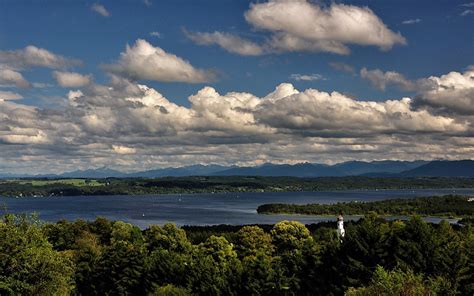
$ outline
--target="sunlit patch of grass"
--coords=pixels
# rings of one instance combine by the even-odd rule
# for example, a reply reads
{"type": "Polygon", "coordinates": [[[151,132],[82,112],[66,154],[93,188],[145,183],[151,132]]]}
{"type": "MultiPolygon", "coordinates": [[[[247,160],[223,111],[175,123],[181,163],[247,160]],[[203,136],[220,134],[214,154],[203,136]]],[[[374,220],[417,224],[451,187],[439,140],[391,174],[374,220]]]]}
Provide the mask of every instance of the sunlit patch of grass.
{"type": "Polygon", "coordinates": [[[33,186],[44,186],[58,184],[70,185],[79,187],[90,186],[88,187],[100,186],[104,184],[98,181],[99,180],[91,179],[58,179],[56,180],[14,180],[13,182],[20,184],[30,184],[33,186]]]}

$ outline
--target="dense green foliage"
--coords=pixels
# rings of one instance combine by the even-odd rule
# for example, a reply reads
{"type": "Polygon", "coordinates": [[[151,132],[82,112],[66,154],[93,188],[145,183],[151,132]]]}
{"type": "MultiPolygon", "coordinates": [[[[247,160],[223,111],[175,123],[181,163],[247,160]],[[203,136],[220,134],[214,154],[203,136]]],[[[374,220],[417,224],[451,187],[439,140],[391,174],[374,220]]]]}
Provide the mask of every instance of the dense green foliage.
{"type": "Polygon", "coordinates": [[[459,220],[458,223],[462,225],[474,225],[474,216],[470,216],[472,217],[465,217],[459,220]]]}
{"type": "Polygon", "coordinates": [[[68,295],[71,291],[73,287],[72,275],[73,273],[72,263],[65,252],[59,252],[54,250],[39,226],[26,218],[9,215],[4,217],[3,222],[0,222],[0,295],[68,295]]]}
{"type": "Polygon", "coordinates": [[[358,190],[375,189],[411,189],[434,188],[474,188],[474,178],[445,178],[441,177],[433,178],[422,177],[416,178],[382,178],[360,177],[324,177],[316,178],[227,176],[202,177],[197,176],[193,177],[170,177],[153,179],[131,178],[118,179],[114,178],[104,179],[60,179],[56,180],[50,179],[38,179],[0,180],[0,196],[20,197],[27,196],[116,195],[136,195],[153,194],[239,192],[265,192],[288,191],[358,190]]]}
{"type": "Polygon", "coordinates": [[[366,287],[356,288],[350,288],[346,295],[347,296],[388,296],[399,295],[422,296],[441,294],[444,295],[449,295],[456,294],[448,289],[449,283],[442,278],[437,278],[426,281],[422,276],[414,274],[412,270],[402,271],[397,269],[392,271],[385,271],[382,266],[378,266],[369,285],[366,287]]]}
{"type": "Polygon", "coordinates": [[[102,218],[89,222],[79,220],[75,222],[62,221],[52,224],[40,224],[21,217],[7,216],[0,223],[0,294],[5,295],[203,295],[343,295],[346,291],[350,295],[472,295],[474,291],[474,229],[470,226],[462,227],[443,222],[437,225],[427,223],[416,217],[408,221],[387,221],[371,214],[359,221],[347,223],[346,236],[342,242],[338,239],[333,223],[312,224],[307,227],[297,222],[284,221],[272,226],[224,226],[179,228],[171,224],[141,230],[127,223],[109,221],[102,218]]]}
{"type": "MultiPolygon", "coordinates": [[[[262,214],[279,213],[304,214],[307,215],[337,215],[341,213],[347,215],[365,215],[370,212],[374,212],[380,215],[411,215],[440,216],[445,217],[449,216],[460,217],[470,217],[474,216],[474,201],[469,202],[467,196],[449,195],[438,197],[424,197],[408,199],[396,199],[368,202],[347,202],[332,204],[309,204],[305,205],[285,204],[265,204],[258,207],[257,212],[262,214]]],[[[464,222],[471,221],[467,218],[464,222]]]]}

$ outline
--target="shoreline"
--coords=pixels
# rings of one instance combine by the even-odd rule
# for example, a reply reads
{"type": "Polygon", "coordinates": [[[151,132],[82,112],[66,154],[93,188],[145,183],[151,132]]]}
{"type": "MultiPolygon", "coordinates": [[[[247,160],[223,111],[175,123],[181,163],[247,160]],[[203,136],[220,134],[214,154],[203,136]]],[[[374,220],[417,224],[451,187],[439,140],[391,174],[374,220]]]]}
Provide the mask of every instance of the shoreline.
{"type": "Polygon", "coordinates": [[[372,189],[368,188],[364,189],[335,189],[313,190],[294,190],[292,191],[288,190],[284,191],[276,190],[266,190],[232,191],[202,191],[178,193],[160,193],[140,194],[134,193],[126,194],[128,193],[112,194],[68,195],[36,195],[8,196],[4,196],[0,195],[0,198],[16,199],[29,198],[39,198],[62,197],[82,197],[113,196],[126,196],[130,197],[137,196],[149,197],[164,196],[185,196],[205,194],[227,195],[234,194],[245,194],[249,193],[253,194],[258,193],[320,193],[329,192],[327,193],[339,192],[363,192],[392,191],[390,190],[399,191],[408,191],[431,190],[452,190],[454,194],[456,190],[474,190],[474,187],[429,187],[425,188],[380,188],[372,189]]]}
{"type": "MultiPolygon", "coordinates": [[[[405,215],[395,214],[384,214],[382,215],[377,213],[377,217],[385,219],[396,218],[402,218],[400,217],[408,218],[416,216],[423,218],[431,218],[451,220],[456,220],[458,221],[464,218],[468,218],[472,216],[449,216],[439,215],[441,216],[433,215],[429,215],[409,214],[405,215]]],[[[322,215],[316,214],[306,214],[286,212],[278,212],[276,213],[267,212],[263,213],[256,213],[259,215],[266,215],[270,216],[281,215],[297,216],[308,217],[320,217],[327,218],[332,217],[335,221],[339,214],[320,214],[322,215]]],[[[348,214],[344,216],[348,221],[352,217],[363,218],[366,214],[348,214]]]]}

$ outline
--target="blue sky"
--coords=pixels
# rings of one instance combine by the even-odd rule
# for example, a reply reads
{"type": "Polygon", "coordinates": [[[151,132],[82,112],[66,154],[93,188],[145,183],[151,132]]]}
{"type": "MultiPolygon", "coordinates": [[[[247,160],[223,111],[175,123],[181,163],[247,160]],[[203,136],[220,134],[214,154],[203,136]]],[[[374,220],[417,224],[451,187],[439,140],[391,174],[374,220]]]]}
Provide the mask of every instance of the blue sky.
{"type": "MultiPolygon", "coordinates": [[[[280,1],[278,5],[293,7],[298,14],[286,16],[271,10],[274,1],[243,1],[239,0],[199,1],[118,0],[110,1],[26,1],[0,0],[0,70],[18,73],[14,78],[0,75],[0,103],[3,92],[6,132],[0,132],[0,145],[9,155],[2,158],[4,170],[26,170],[17,163],[22,159],[39,170],[60,170],[48,166],[48,161],[66,150],[75,155],[63,160],[57,166],[89,168],[104,165],[131,170],[138,165],[145,167],[176,166],[197,163],[226,163],[257,164],[261,162],[288,162],[309,161],[333,163],[339,160],[361,159],[472,158],[472,119],[462,104],[473,102],[470,77],[474,63],[474,3],[467,1],[299,1],[302,5],[292,6],[291,1],[280,1]],[[190,128],[181,126],[187,117],[203,118],[220,103],[199,105],[205,99],[197,98],[194,104],[187,99],[209,85],[222,96],[229,92],[248,93],[262,99],[282,83],[289,83],[302,93],[311,88],[325,94],[337,92],[357,102],[402,101],[404,97],[412,98],[407,107],[411,117],[430,115],[433,122],[428,128],[414,124],[407,130],[391,121],[383,130],[371,134],[370,139],[392,137],[394,153],[383,153],[390,147],[375,141],[369,144],[366,136],[347,135],[354,132],[344,126],[327,127],[318,124],[324,119],[313,114],[299,114],[306,108],[318,108],[311,104],[295,111],[300,117],[290,122],[283,120],[293,115],[260,110],[269,103],[246,101],[244,108],[252,109],[252,122],[261,125],[248,133],[238,134],[225,129],[227,136],[218,135],[223,129],[210,127],[217,122],[207,122],[192,133],[210,134],[196,147],[176,139],[165,139],[149,126],[142,126],[145,139],[142,143],[133,142],[127,132],[131,129],[136,134],[139,129],[131,123],[129,130],[119,126],[108,130],[114,138],[88,132],[80,125],[84,118],[72,118],[68,122],[83,138],[62,134],[49,125],[45,130],[21,127],[12,112],[34,105],[36,124],[51,120],[46,114],[58,109],[69,115],[79,111],[78,103],[68,97],[71,91],[81,91],[82,103],[99,112],[104,106],[97,104],[97,87],[105,86],[117,92],[122,91],[111,80],[111,75],[125,80],[120,85],[146,85],[166,98],[168,103],[183,107],[193,115],[177,115],[169,129],[177,134],[190,132],[190,128]],[[145,40],[144,47],[162,50],[168,55],[176,56],[191,75],[204,75],[200,78],[179,78],[182,69],[157,69],[140,61],[130,61],[139,50],[137,40],[145,40]],[[66,60],[65,65],[38,62],[17,58],[30,45],[66,60]],[[439,137],[447,134],[453,135],[461,144],[449,150],[443,149],[439,137]],[[425,137],[428,152],[412,145],[414,129],[425,137]],[[268,143],[266,150],[246,147],[247,157],[234,155],[243,145],[268,143]],[[68,78],[83,80],[61,84],[55,72],[79,74],[68,78]],[[106,156],[107,147],[116,151],[123,159],[121,164],[106,156]],[[287,45],[276,37],[295,38],[306,45],[287,45]],[[340,149],[341,157],[329,155],[321,145],[340,149]],[[27,140],[34,135],[49,138],[41,143],[27,140]],[[250,53],[235,52],[243,47],[241,42],[249,43],[250,53]],[[318,42],[333,42],[338,49],[328,49],[318,42]],[[437,89],[446,89],[445,81],[454,91],[448,94],[440,93],[437,89]],[[189,145],[187,152],[175,151],[179,145],[189,145]],[[350,151],[370,145],[357,156],[350,151]],[[167,149],[171,150],[155,159],[151,155],[167,149]],[[280,121],[268,117],[272,112],[284,119],[280,121]],[[245,143],[229,141],[229,137],[236,139],[245,138],[245,143]],[[359,22],[350,23],[358,14],[363,15],[359,22]],[[20,86],[19,74],[28,86],[20,86]],[[199,106],[209,112],[198,115],[199,106]],[[349,144],[337,144],[344,136],[349,144]],[[321,15],[304,15],[309,10],[321,15]],[[127,44],[131,49],[130,55],[125,54],[127,44]],[[451,83],[462,76],[463,81],[451,83]],[[445,76],[453,71],[453,78],[445,76]],[[179,71],[166,76],[168,71],[179,71]]],[[[335,108],[341,108],[342,101],[334,97],[335,108]]],[[[336,121],[346,116],[342,112],[330,120],[336,121]]],[[[231,126],[242,131],[250,125],[247,121],[242,127],[231,126]]],[[[234,108],[236,103],[220,97],[234,108]]],[[[217,119],[227,114],[220,109],[217,119]]],[[[113,102],[114,95],[106,94],[113,102]]],[[[281,102],[275,108],[285,105],[281,102]]]]}
{"type": "MultiPolygon", "coordinates": [[[[329,62],[343,62],[358,70],[362,68],[397,71],[412,79],[441,75],[450,71],[460,71],[474,62],[474,37],[472,33],[474,15],[460,16],[468,8],[463,6],[467,1],[337,1],[343,3],[370,7],[391,30],[402,34],[407,40],[407,45],[394,47],[386,53],[373,46],[351,46],[352,54],[346,57],[330,53],[284,53],[253,57],[234,55],[215,46],[203,47],[192,43],[182,32],[183,28],[195,31],[227,31],[256,40],[264,38],[266,32],[256,32],[245,20],[243,16],[252,1],[151,1],[149,7],[139,0],[129,1],[103,1],[99,2],[110,12],[110,17],[104,17],[90,10],[95,1],[2,1],[0,13],[0,47],[4,50],[14,50],[31,44],[65,56],[81,59],[85,64],[76,70],[85,73],[92,73],[98,82],[104,82],[107,78],[98,66],[102,63],[108,63],[117,58],[127,44],[132,44],[140,37],[151,43],[188,60],[197,67],[216,69],[221,75],[215,83],[194,84],[149,82],[169,98],[181,104],[187,104],[187,97],[206,85],[213,85],[219,92],[238,91],[247,91],[262,95],[272,91],[277,84],[288,81],[291,74],[321,74],[326,80],[292,82],[299,88],[312,87],[327,91],[343,91],[364,99],[379,100],[398,97],[404,93],[392,88],[384,92],[372,88],[368,82],[334,70],[329,66],[329,62]],[[420,19],[419,23],[403,26],[402,21],[420,19]],[[159,32],[161,37],[150,36],[150,32],[159,32]]],[[[24,74],[29,80],[53,84],[54,80],[47,72],[35,69],[24,74]]],[[[48,89],[46,93],[65,94],[63,89],[48,89]]],[[[28,93],[32,98],[36,93],[28,93]]]]}

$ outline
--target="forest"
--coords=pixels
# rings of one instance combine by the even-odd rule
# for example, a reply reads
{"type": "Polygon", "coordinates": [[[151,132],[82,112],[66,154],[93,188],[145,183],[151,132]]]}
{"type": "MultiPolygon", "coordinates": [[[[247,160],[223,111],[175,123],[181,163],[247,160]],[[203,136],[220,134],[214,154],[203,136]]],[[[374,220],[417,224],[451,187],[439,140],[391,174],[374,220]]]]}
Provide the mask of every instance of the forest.
{"type": "Polygon", "coordinates": [[[130,224],[98,218],[94,221],[60,221],[56,223],[44,223],[29,215],[6,215],[0,218],[0,295],[352,295],[474,295],[474,230],[472,226],[451,225],[444,221],[438,224],[430,224],[415,216],[406,221],[386,221],[372,212],[356,222],[347,222],[345,238],[338,238],[335,222],[306,225],[297,222],[283,221],[273,225],[178,227],[170,223],[162,226],[152,225],[144,231],[130,224]]]}
{"type": "Polygon", "coordinates": [[[393,216],[402,215],[416,215],[446,217],[474,217],[474,201],[469,201],[469,196],[453,195],[445,195],[447,196],[429,197],[422,197],[406,199],[394,199],[368,202],[360,201],[345,202],[332,204],[309,204],[305,205],[285,204],[265,204],[258,207],[257,212],[261,214],[275,214],[279,213],[313,215],[336,215],[340,214],[349,215],[364,215],[370,212],[374,212],[380,215],[389,215],[393,216]]]}
{"type": "Polygon", "coordinates": [[[7,197],[14,197],[79,196],[104,195],[140,195],[163,194],[212,193],[242,192],[315,191],[338,190],[366,190],[385,189],[474,188],[474,178],[434,177],[401,178],[351,177],[327,177],[309,178],[287,177],[237,176],[195,176],[193,177],[167,177],[151,179],[141,178],[76,179],[22,179],[0,180],[0,196],[7,197]]]}

